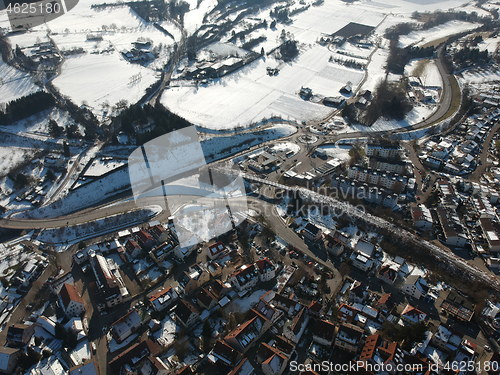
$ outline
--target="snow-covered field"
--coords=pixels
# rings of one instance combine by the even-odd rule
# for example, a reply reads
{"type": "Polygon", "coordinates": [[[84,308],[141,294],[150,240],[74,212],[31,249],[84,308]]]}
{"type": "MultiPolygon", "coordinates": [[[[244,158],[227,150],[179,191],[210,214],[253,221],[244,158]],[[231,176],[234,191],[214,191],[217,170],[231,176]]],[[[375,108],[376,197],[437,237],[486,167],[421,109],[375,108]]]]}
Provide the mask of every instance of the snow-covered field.
{"type": "Polygon", "coordinates": [[[7,103],[11,101],[35,92],[39,91],[41,88],[35,85],[29,73],[25,73],[12,67],[7,64],[0,58],[0,103],[7,103]]]}
{"type": "Polygon", "coordinates": [[[128,174],[128,170],[124,169],[93,182],[85,185],[78,189],[69,192],[64,198],[44,207],[31,211],[19,214],[19,215],[35,218],[54,217],[70,213],[100,202],[108,197],[115,195],[122,189],[127,189],[131,186],[128,174]]]}
{"type": "Polygon", "coordinates": [[[123,160],[111,159],[96,158],[85,172],[85,176],[100,176],[122,166],[127,163],[123,160]]]}
{"type": "MultiPolygon", "coordinates": [[[[30,137],[34,137],[35,135],[42,136],[49,136],[48,126],[49,124],[49,120],[52,119],[57,122],[58,126],[65,128],[67,125],[74,123],[68,113],[62,111],[57,107],[50,110],[44,111],[25,119],[13,123],[7,126],[0,126],[0,130],[7,133],[23,135],[30,137]]],[[[83,127],[80,126],[79,131],[83,133],[83,127]]],[[[45,138],[39,137],[40,140],[45,138]]]]}
{"type": "Polygon", "coordinates": [[[266,66],[279,64],[272,58],[261,58],[230,75],[218,79],[207,85],[202,85],[194,87],[185,83],[181,86],[176,87],[174,82],[162,97],[162,103],[172,111],[181,115],[194,124],[212,129],[229,129],[241,126],[247,126],[273,116],[281,116],[285,119],[298,120],[315,118],[319,119],[324,117],[332,110],[328,107],[302,100],[298,94],[302,86],[312,86],[313,91],[322,90],[317,92],[330,97],[336,88],[340,89],[350,79],[360,81],[358,72],[345,69],[338,71],[327,61],[331,53],[325,49],[313,48],[302,54],[296,63],[282,66],[280,73],[276,76],[269,76],[266,71],[266,66]],[[331,86],[325,93],[325,86],[329,82],[331,86]],[[310,81],[314,76],[318,76],[315,83],[310,81]]]}
{"type": "MultiPolygon", "coordinates": [[[[144,95],[145,89],[158,79],[155,69],[162,69],[168,59],[174,41],[151,24],[146,23],[126,5],[91,9],[91,5],[96,3],[92,0],[80,0],[73,10],[47,24],[36,27],[24,33],[11,35],[9,38],[12,45],[18,44],[22,48],[30,47],[39,41],[48,41],[46,33],[50,32],[50,36],[61,51],[82,48],[86,53],[65,57],[60,75],[54,79],[54,84],[63,94],[68,96],[79,105],[86,103],[91,107],[95,114],[104,114],[102,106],[112,106],[122,99],[133,104],[144,95]],[[121,50],[130,50],[139,38],[152,41],[151,50],[158,53],[158,58],[145,66],[129,63],[121,54],[121,50]],[[102,41],[87,41],[87,35],[102,36],[102,41]]],[[[172,35],[180,35],[172,23],[165,22],[162,27],[172,30],[172,35]]],[[[19,95],[34,89],[23,81],[23,87],[19,95]]],[[[0,100],[3,100],[3,88],[0,86],[0,100]]],[[[0,66],[0,70],[3,78],[4,64],[0,66]]],[[[13,90],[11,83],[5,89],[13,90]]],[[[6,71],[7,77],[11,76],[12,72],[6,71]]],[[[21,77],[26,75],[20,73],[16,74],[21,77]]]]}
{"type": "Polygon", "coordinates": [[[400,46],[405,47],[411,45],[418,46],[422,46],[429,42],[441,39],[441,38],[462,32],[472,30],[479,27],[481,25],[473,23],[461,21],[451,21],[446,23],[432,28],[427,30],[415,31],[407,35],[400,37],[400,46]]]}
{"type": "MultiPolygon", "coordinates": [[[[314,94],[322,96],[338,96],[340,88],[349,81],[355,90],[360,88],[373,90],[380,79],[385,77],[384,67],[387,56],[387,44],[376,38],[389,27],[400,22],[414,22],[410,16],[413,11],[431,11],[456,7],[463,4],[459,1],[408,1],[391,0],[381,2],[361,1],[350,4],[340,2],[326,1],[321,7],[313,7],[292,17],[293,23],[286,25],[279,24],[275,29],[267,28],[257,29],[247,36],[246,41],[263,35],[268,39],[254,47],[254,51],[269,50],[279,45],[281,30],[292,34],[299,43],[301,53],[292,63],[284,63],[269,55],[259,59],[232,74],[205,85],[196,86],[186,81],[173,82],[171,88],[163,94],[162,103],[170,109],[197,125],[211,129],[227,129],[254,124],[267,117],[277,116],[296,121],[321,119],[331,112],[330,108],[300,99],[298,92],[302,86],[311,88],[314,94]],[[349,23],[354,22],[376,27],[375,34],[371,39],[375,46],[364,48],[347,43],[338,48],[326,48],[315,43],[322,37],[333,33],[349,23]],[[345,67],[329,60],[330,56],[334,58],[353,59],[368,65],[367,72],[345,67]],[[269,66],[280,68],[278,76],[268,76],[265,69],[269,66]],[[375,44],[379,44],[380,48],[376,49],[375,44]]],[[[452,34],[475,28],[479,25],[463,22],[454,21],[426,31],[416,32],[402,38],[402,45],[433,40],[452,34]]],[[[268,17],[269,9],[263,9],[255,18],[264,19],[268,17]]],[[[239,31],[243,26],[237,25],[235,30],[239,31]]],[[[230,34],[224,39],[229,40],[230,34]]]]}
{"type": "Polygon", "coordinates": [[[341,145],[335,144],[337,145],[327,145],[318,147],[317,150],[323,152],[327,155],[331,157],[334,157],[338,159],[343,161],[347,161],[350,160],[349,152],[352,147],[348,145],[341,145]]]}
{"type": "Polygon", "coordinates": [[[150,206],[150,207],[118,215],[108,217],[84,224],[53,229],[45,229],[39,234],[38,239],[43,242],[48,242],[56,244],[60,244],[80,241],[88,238],[92,238],[99,234],[103,234],[129,227],[134,224],[144,222],[150,219],[160,212],[161,208],[157,206],[150,206]]]}
{"type": "Polygon", "coordinates": [[[125,100],[129,103],[136,103],[144,94],[146,89],[158,79],[150,70],[137,64],[131,64],[122,57],[118,51],[101,55],[91,54],[79,55],[67,58],[62,67],[61,75],[54,79],[54,85],[62,92],[69,96],[78,104],[86,103],[92,108],[94,113],[101,113],[102,105],[114,105],[121,100],[125,100]],[[134,80],[140,76],[140,80],[134,80]]]}

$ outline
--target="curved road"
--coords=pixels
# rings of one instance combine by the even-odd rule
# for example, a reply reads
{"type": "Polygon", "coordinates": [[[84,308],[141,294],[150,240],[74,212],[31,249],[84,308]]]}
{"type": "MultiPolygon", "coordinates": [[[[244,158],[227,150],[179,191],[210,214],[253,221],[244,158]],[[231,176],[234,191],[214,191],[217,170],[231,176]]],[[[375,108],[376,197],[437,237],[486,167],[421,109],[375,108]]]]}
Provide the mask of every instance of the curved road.
{"type": "MultiPolygon", "coordinates": [[[[292,158],[285,161],[282,165],[281,171],[276,171],[269,175],[270,180],[278,181],[286,169],[306,158],[310,154],[320,145],[334,143],[341,139],[361,137],[375,135],[403,133],[423,128],[440,120],[445,116],[451,106],[452,100],[451,79],[456,79],[452,76],[447,74],[442,62],[442,56],[443,46],[438,49],[439,58],[436,62],[443,81],[443,92],[440,105],[437,110],[427,119],[417,124],[407,127],[389,131],[363,132],[358,132],[332,135],[328,136],[319,136],[320,142],[314,145],[305,145],[301,144],[301,150],[292,158]]],[[[31,219],[5,218],[0,220],[0,227],[20,229],[36,229],[62,227],[80,224],[96,220],[108,216],[119,214],[137,208],[136,203],[132,200],[127,200],[121,199],[113,203],[108,203],[99,207],[94,207],[83,210],[76,213],[55,218],[41,219],[31,219]]],[[[298,131],[294,134],[281,140],[297,141],[300,136],[308,133],[304,125],[297,125],[298,131]]],[[[276,143],[276,140],[274,140],[266,143],[276,143]]],[[[249,150],[245,150],[240,153],[245,153],[249,150]]],[[[229,158],[235,158],[234,154],[229,158]]],[[[152,200],[150,204],[156,204],[152,200]]],[[[265,143],[257,146],[262,147],[265,143]]]]}

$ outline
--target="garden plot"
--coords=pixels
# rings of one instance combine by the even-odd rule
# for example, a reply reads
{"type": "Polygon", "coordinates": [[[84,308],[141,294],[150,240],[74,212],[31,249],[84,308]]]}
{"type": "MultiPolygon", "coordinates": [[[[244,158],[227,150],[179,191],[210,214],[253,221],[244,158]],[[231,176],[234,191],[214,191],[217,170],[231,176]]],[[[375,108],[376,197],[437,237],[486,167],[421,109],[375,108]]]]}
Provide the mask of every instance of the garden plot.
{"type": "Polygon", "coordinates": [[[490,53],[495,53],[499,47],[500,45],[500,37],[494,37],[492,38],[486,38],[480,43],[477,46],[481,51],[486,50],[490,53]]]}
{"type": "Polygon", "coordinates": [[[490,82],[499,81],[500,79],[500,72],[497,68],[487,69],[475,68],[462,72],[458,79],[463,83],[468,83],[473,85],[486,83],[490,82]]]}

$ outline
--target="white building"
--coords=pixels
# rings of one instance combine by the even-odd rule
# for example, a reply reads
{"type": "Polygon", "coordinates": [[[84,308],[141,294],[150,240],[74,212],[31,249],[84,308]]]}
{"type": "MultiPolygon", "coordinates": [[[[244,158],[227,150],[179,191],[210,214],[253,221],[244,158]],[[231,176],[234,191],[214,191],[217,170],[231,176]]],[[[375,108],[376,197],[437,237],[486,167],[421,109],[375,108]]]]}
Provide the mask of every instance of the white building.
{"type": "Polygon", "coordinates": [[[84,301],[77,289],[74,285],[69,284],[65,283],[61,289],[58,296],[60,302],[67,316],[74,317],[80,316],[85,313],[84,301]]]}
{"type": "Polygon", "coordinates": [[[422,277],[418,275],[411,275],[406,278],[402,290],[402,292],[412,297],[419,299],[426,294],[428,289],[426,281],[422,277]]]}

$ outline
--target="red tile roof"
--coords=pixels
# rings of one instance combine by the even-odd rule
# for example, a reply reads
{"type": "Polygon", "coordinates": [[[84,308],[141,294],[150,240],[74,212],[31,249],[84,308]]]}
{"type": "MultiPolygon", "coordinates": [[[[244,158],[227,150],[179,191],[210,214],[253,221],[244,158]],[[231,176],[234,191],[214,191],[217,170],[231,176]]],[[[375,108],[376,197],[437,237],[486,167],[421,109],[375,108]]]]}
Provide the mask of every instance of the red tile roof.
{"type": "Polygon", "coordinates": [[[60,296],[65,308],[67,308],[70,302],[73,301],[79,303],[84,304],[83,298],[82,298],[78,292],[78,291],[74,285],[72,285],[65,283],[62,288],[60,292],[60,296]]]}

